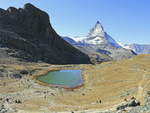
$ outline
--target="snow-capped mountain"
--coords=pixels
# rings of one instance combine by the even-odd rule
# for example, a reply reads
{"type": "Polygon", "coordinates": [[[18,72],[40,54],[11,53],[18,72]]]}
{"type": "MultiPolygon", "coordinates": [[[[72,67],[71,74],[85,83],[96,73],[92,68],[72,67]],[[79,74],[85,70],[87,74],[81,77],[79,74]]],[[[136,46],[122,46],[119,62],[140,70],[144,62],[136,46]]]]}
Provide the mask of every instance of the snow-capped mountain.
{"type": "Polygon", "coordinates": [[[109,35],[105,32],[103,27],[99,21],[97,21],[95,26],[91,29],[87,36],[83,37],[77,37],[73,38],[75,41],[82,45],[88,45],[86,44],[92,45],[107,46],[105,45],[110,46],[117,48],[121,48],[121,46],[109,35]]]}
{"type": "Polygon", "coordinates": [[[125,44],[121,46],[124,48],[129,49],[130,49],[137,53],[138,54],[150,54],[150,45],[146,44],[148,45],[144,44],[125,44]]]}
{"type": "Polygon", "coordinates": [[[74,46],[84,52],[85,50],[87,55],[88,51],[89,51],[90,55],[92,53],[97,53],[109,56],[110,57],[115,60],[119,60],[124,58],[128,58],[136,55],[137,54],[132,51],[133,50],[126,49],[124,48],[115,41],[110,35],[105,32],[103,27],[101,23],[98,20],[95,25],[90,31],[87,36],[81,37],[73,37],[71,38],[67,37],[63,37],[64,41],[65,39],[66,41],[74,46]]]}
{"type": "Polygon", "coordinates": [[[118,42],[121,47],[123,48],[132,50],[129,45],[130,44],[125,44],[118,42]]]}

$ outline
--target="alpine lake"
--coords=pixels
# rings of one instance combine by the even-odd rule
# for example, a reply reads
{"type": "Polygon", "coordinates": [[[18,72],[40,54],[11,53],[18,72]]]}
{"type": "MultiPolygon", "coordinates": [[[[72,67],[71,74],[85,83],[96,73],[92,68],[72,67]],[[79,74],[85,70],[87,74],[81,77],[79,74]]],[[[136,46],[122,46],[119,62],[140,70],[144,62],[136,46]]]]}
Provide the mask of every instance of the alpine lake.
{"type": "Polygon", "coordinates": [[[81,86],[82,86],[83,82],[82,75],[81,76],[82,70],[57,70],[55,71],[51,71],[44,75],[38,76],[37,79],[39,81],[50,85],[66,88],[75,88],[81,86]]]}

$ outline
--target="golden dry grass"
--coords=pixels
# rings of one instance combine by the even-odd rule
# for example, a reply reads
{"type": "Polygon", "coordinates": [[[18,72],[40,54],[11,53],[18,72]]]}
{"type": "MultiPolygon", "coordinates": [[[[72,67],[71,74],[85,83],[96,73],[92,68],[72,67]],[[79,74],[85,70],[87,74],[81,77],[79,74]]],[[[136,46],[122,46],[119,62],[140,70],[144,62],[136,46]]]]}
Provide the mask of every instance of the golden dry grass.
{"type": "Polygon", "coordinates": [[[26,68],[35,69],[42,69],[33,77],[30,79],[34,79],[38,76],[42,74],[46,73],[51,70],[64,69],[82,69],[83,71],[84,86],[78,89],[71,90],[60,88],[51,88],[48,86],[42,86],[42,88],[39,88],[41,84],[36,83],[32,85],[38,85],[37,89],[34,88],[24,89],[31,92],[34,90],[41,90],[39,91],[52,89],[52,90],[55,95],[49,95],[45,98],[40,96],[35,95],[34,93],[30,93],[31,96],[30,99],[27,96],[23,99],[25,100],[22,106],[19,107],[19,109],[37,110],[38,111],[41,109],[46,109],[50,111],[75,111],[79,110],[100,109],[106,109],[114,107],[114,106],[124,102],[124,99],[129,99],[134,96],[135,97],[143,104],[144,104],[144,97],[147,91],[150,90],[150,55],[140,55],[133,58],[125,60],[114,62],[116,61],[101,63],[103,64],[89,65],[65,65],[53,66],[49,65],[48,67],[43,67],[44,64],[37,64],[39,65],[34,64],[26,65],[26,67],[20,66],[8,66],[17,69],[22,69],[26,68]]]}
{"type": "MultiPolygon", "coordinates": [[[[84,87],[79,90],[71,92],[71,93],[66,92],[62,95],[55,98],[57,104],[77,106],[79,109],[102,108],[107,108],[114,105],[119,103],[124,102],[124,99],[129,99],[133,96],[140,100],[143,105],[144,103],[144,96],[147,90],[150,90],[150,55],[141,55],[131,59],[119,61],[117,62],[109,62],[101,64],[99,64],[95,66],[86,66],[86,70],[84,73],[84,81],[85,79],[84,87]],[[101,100],[101,103],[98,103],[99,100],[101,100]]],[[[55,109],[59,109],[59,106],[58,108],[55,109]]]]}

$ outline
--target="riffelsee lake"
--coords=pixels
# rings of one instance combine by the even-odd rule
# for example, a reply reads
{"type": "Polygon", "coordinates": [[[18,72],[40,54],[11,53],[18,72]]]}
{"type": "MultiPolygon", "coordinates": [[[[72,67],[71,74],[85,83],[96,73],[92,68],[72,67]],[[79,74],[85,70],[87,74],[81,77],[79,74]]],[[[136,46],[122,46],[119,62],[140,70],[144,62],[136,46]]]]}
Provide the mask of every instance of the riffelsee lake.
{"type": "Polygon", "coordinates": [[[83,83],[82,75],[81,74],[82,70],[58,70],[56,71],[51,71],[44,75],[37,77],[37,81],[38,79],[39,81],[53,85],[54,85],[67,88],[72,88],[77,87],[83,84],[83,83]]]}

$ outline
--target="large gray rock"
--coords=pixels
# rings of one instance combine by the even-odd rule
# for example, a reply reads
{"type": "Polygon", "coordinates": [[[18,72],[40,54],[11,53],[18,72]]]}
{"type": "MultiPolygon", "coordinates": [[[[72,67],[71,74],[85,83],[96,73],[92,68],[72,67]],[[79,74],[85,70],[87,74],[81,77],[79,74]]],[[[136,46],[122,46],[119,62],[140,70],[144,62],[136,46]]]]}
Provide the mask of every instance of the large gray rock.
{"type": "Polygon", "coordinates": [[[129,107],[133,107],[141,105],[140,104],[140,102],[139,101],[135,99],[131,99],[128,104],[129,107]]]}
{"type": "Polygon", "coordinates": [[[0,77],[8,77],[8,71],[4,69],[0,69],[0,77]]]}
{"type": "Polygon", "coordinates": [[[86,63],[90,63],[89,57],[72,46],[66,42],[55,32],[50,23],[48,14],[44,12],[29,3],[24,5],[24,8],[21,8],[17,9],[13,7],[11,7],[6,10],[0,9],[0,43],[1,47],[7,47],[15,50],[17,54],[13,54],[14,57],[19,57],[19,58],[28,60],[32,61],[36,61],[40,60],[48,63],[57,64],[73,64],[86,63]]]}

